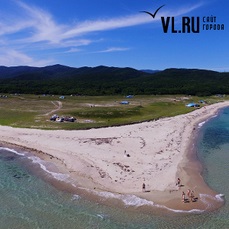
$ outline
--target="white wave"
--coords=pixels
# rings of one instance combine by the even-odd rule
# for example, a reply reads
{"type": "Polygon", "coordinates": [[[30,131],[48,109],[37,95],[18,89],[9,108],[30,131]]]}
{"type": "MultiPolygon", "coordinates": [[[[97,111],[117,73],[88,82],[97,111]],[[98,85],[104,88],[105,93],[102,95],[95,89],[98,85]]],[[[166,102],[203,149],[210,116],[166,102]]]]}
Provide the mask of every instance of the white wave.
{"type": "Polygon", "coordinates": [[[217,201],[221,202],[224,202],[224,198],[223,200],[224,194],[218,194],[214,196],[213,196],[206,194],[201,194],[199,195],[200,197],[200,201],[202,201],[205,205],[206,203],[207,208],[205,209],[207,209],[212,206],[211,202],[207,201],[210,200],[208,199],[217,201]]]}
{"type": "Polygon", "coordinates": [[[223,202],[224,200],[225,195],[223,194],[217,194],[215,197],[218,201],[223,202]]]}
{"type": "Polygon", "coordinates": [[[5,147],[0,147],[0,150],[5,150],[13,153],[18,155],[23,156],[26,154],[24,153],[20,153],[13,149],[12,149],[5,147]]]}
{"type": "Polygon", "coordinates": [[[137,207],[146,205],[151,206],[155,206],[154,203],[155,202],[149,201],[145,199],[140,198],[134,195],[122,195],[122,200],[126,206],[135,206],[137,207]]]}
{"type": "Polygon", "coordinates": [[[161,204],[159,207],[163,208],[176,213],[202,213],[206,211],[204,210],[197,209],[185,210],[178,210],[169,208],[165,206],[161,206],[161,204]]]}
{"type": "Polygon", "coordinates": [[[108,216],[104,214],[97,214],[96,216],[101,219],[104,220],[107,218],[108,218],[108,216]]]}
{"type": "Polygon", "coordinates": [[[126,194],[117,194],[109,192],[104,192],[96,191],[92,190],[91,192],[92,192],[98,196],[99,196],[106,199],[116,199],[120,200],[127,206],[133,206],[137,207],[141,206],[148,205],[154,206],[154,202],[146,200],[147,199],[140,198],[134,195],[126,194]]]}
{"type": "Polygon", "coordinates": [[[206,194],[200,194],[200,199],[204,202],[205,202],[207,198],[212,200],[216,200],[221,202],[225,200],[223,200],[224,194],[218,194],[214,196],[213,196],[206,194]]]}
{"type": "MultiPolygon", "coordinates": [[[[136,207],[145,206],[150,206],[168,210],[176,213],[201,213],[205,211],[203,210],[198,209],[184,210],[178,210],[166,207],[167,206],[156,204],[152,201],[149,201],[145,199],[138,197],[134,195],[126,194],[116,194],[109,192],[98,192],[93,190],[92,192],[95,194],[104,198],[107,199],[111,198],[121,200],[125,205],[126,206],[136,207]]],[[[90,191],[89,189],[88,191],[90,191]]]]}
{"type": "Polygon", "coordinates": [[[218,116],[219,115],[214,115],[212,116],[206,120],[202,122],[201,121],[198,125],[198,128],[200,128],[207,122],[211,119],[212,119],[218,116]]]}
{"type": "Polygon", "coordinates": [[[174,209],[167,207],[163,205],[161,205],[155,204],[154,206],[164,209],[177,213],[201,213],[205,211],[205,210],[196,209],[186,210],[174,209]]]}
{"type": "Polygon", "coordinates": [[[39,164],[39,165],[41,168],[42,169],[53,176],[56,179],[62,181],[68,181],[66,180],[70,177],[69,176],[68,174],[56,173],[49,170],[47,168],[45,165],[46,162],[37,157],[33,156],[29,156],[31,157],[27,157],[31,160],[32,160],[33,163],[39,164]]]}
{"type": "Polygon", "coordinates": [[[200,128],[207,122],[205,121],[202,122],[198,124],[198,128],[200,128]]]}
{"type": "Polygon", "coordinates": [[[209,199],[214,200],[214,197],[211,196],[206,194],[202,194],[198,195],[200,196],[200,201],[201,201],[206,205],[206,209],[212,208],[211,207],[212,205],[210,201],[208,201],[209,199]]]}

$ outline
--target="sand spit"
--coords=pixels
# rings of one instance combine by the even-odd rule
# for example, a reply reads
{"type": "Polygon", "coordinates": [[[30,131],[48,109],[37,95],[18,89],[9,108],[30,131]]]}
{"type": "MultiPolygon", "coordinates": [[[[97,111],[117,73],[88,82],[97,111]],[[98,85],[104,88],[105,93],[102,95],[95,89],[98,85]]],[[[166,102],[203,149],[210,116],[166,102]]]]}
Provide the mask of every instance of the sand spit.
{"type": "Polygon", "coordinates": [[[165,118],[155,121],[117,127],[113,127],[97,129],[68,131],[62,130],[41,130],[33,129],[15,128],[4,126],[0,126],[0,132],[2,145],[9,144],[27,148],[31,150],[37,155],[47,160],[50,160],[58,163],[59,167],[64,166],[78,187],[82,187],[93,190],[121,194],[131,194],[153,202],[174,209],[191,211],[189,210],[198,209],[202,210],[211,209],[209,202],[212,202],[215,207],[222,205],[222,201],[215,197],[217,193],[209,189],[200,175],[201,168],[195,158],[189,155],[193,152],[193,141],[196,135],[198,128],[198,124],[215,115],[219,109],[224,107],[229,106],[229,102],[222,102],[215,104],[206,106],[187,114],[169,118],[165,118]],[[194,190],[197,202],[182,203],[182,192],[185,192],[189,189],[194,190]],[[178,176],[181,180],[181,188],[176,185],[178,176]],[[142,184],[145,183],[145,188],[146,192],[142,192],[142,184]]]}

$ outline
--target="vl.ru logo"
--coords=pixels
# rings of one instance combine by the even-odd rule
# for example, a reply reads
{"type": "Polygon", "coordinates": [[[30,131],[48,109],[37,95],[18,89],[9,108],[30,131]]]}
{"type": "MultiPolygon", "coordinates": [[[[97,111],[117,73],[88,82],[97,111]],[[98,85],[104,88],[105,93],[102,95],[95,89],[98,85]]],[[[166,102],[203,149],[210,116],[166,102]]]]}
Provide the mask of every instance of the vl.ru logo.
{"type": "Polygon", "coordinates": [[[208,17],[204,16],[205,17],[193,17],[195,16],[190,17],[184,16],[186,17],[181,17],[181,19],[180,23],[178,22],[180,26],[176,27],[175,24],[175,17],[161,17],[161,21],[163,30],[164,33],[168,33],[169,30],[172,33],[200,33],[201,30],[215,31],[224,30],[224,24],[221,24],[217,23],[216,18],[216,16],[212,16],[208,17]]]}
{"type": "MultiPolygon", "coordinates": [[[[169,16],[165,17],[161,17],[162,28],[164,33],[199,33],[203,30],[208,31],[215,31],[224,30],[225,28],[224,24],[218,23],[217,20],[216,16],[205,16],[201,17],[197,16],[191,16],[193,17],[185,16],[179,18],[180,20],[175,19],[175,16],[171,17],[169,16]]],[[[158,12],[161,8],[165,6],[166,5],[162,5],[153,13],[146,11],[139,11],[145,13],[146,13],[152,17],[154,19],[155,19],[158,12]]]]}
{"type": "Polygon", "coordinates": [[[161,17],[162,26],[164,33],[168,33],[169,27],[170,27],[171,34],[172,33],[191,33],[189,32],[195,33],[199,33],[200,31],[200,22],[199,17],[195,18],[196,17],[182,17],[181,23],[181,27],[180,29],[176,29],[175,26],[175,17],[165,17],[167,18],[161,17]]]}

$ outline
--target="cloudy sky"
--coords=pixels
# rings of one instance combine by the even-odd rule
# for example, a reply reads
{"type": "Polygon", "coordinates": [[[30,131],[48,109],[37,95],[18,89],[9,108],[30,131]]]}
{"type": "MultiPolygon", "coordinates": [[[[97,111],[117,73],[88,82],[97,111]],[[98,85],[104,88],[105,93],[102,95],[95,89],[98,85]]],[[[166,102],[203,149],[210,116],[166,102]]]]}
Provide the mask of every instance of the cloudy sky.
{"type": "Polygon", "coordinates": [[[193,68],[210,69],[220,71],[229,71],[229,15],[227,11],[229,4],[228,0],[191,0],[187,1],[181,0],[0,0],[0,65],[9,66],[27,65],[32,66],[45,66],[55,64],[61,64],[75,67],[103,65],[121,67],[132,67],[138,69],[157,69],[162,70],[166,68],[193,68]],[[187,33],[187,29],[182,31],[182,17],[193,17],[195,24],[190,23],[190,28],[195,30],[197,26],[197,18],[200,17],[199,33],[187,33]],[[154,18],[148,14],[140,11],[147,11],[153,14],[160,6],[164,6],[156,14],[154,18]],[[165,24],[169,26],[166,34],[163,29],[162,17],[165,24]],[[206,30],[212,24],[217,27],[217,30],[206,30]],[[213,18],[213,22],[207,22],[207,17],[213,18]],[[205,23],[205,30],[203,28],[205,23]]]}

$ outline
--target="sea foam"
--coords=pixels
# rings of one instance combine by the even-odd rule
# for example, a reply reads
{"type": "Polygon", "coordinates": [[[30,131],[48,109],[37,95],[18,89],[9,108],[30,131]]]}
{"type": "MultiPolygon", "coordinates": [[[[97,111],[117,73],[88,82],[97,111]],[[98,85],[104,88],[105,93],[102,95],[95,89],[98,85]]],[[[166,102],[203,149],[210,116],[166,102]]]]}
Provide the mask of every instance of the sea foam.
{"type": "Polygon", "coordinates": [[[207,122],[211,119],[217,117],[217,115],[214,115],[212,116],[206,120],[202,122],[201,121],[198,125],[198,128],[200,128],[207,122]]]}
{"type": "Polygon", "coordinates": [[[41,169],[50,174],[56,179],[61,181],[65,181],[66,182],[69,177],[69,175],[67,174],[65,174],[53,172],[47,169],[48,168],[44,165],[48,162],[46,162],[35,156],[29,156],[28,159],[32,160],[33,163],[38,164],[41,168],[41,169]]]}
{"type": "Polygon", "coordinates": [[[206,194],[200,194],[200,200],[201,198],[202,202],[206,202],[206,199],[209,199],[218,201],[223,202],[224,201],[223,197],[224,199],[224,194],[218,194],[214,196],[213,196],[206,194]]]}
{"type": "Polygon", "coordinates": [[[26,154],[24,153],[20,153],[13,149],[12,149],[5,147],[0,147],[0,150],[5,150],[13,153],[18,155],[23,156],[26,154]]]}
{"type": "Polygon", "coordinates": [[[208,200],[218,201],[219,202],[224,202],[224,194],[218,194],[214,196],[213,196],[206,194],[201,194],[199,195],[200,197],[200,201],[201,201],[207,206],[206,209],[210,209],[208,208],[212,207],[212,203],[208,200]]]}
{"type": "Polygon", "coordinates": [[[177,213],[201,213],[205,211],[203,210],[198,209],[184,210],[178,210],[167,207],[166,206],[157,204],[152,201],[147,200],[139,197],[135,195],[125,194],[117,194],[109,192],[102,192],[91,190],[91,191],[87,189],[87,191],[93,192],[93,194],[94,194],[101,197],[105,199],[116,199],[122,201],[123,204],[127,207],[133,207],[150,206],[163,209],[177,213]]]}
{"type": "Polygon", "coordinates": [[[80,200],[81,198],[79,195],[75,194],[74,194],[72,198],[73,202],[75,200],[80,200]]]}
{"type": "Polygon", "coordinates": [[[93,190],[90,192],[92,192],[98,196],[99,196],[105,199],[116,199],[120,200],[127,206],[132,206],[137,207],[149,205],[154,206],[154,202],[146,200],[142,198],[140,198],[134,195],[128,194],[117,194],[109,192],[99,192],[93,190]]]}
{"type": "Polygon", "coordinates": [[[200,128],[207,122],[205,121],[202,122],[198,124],[198,128],[200,128]]]}

